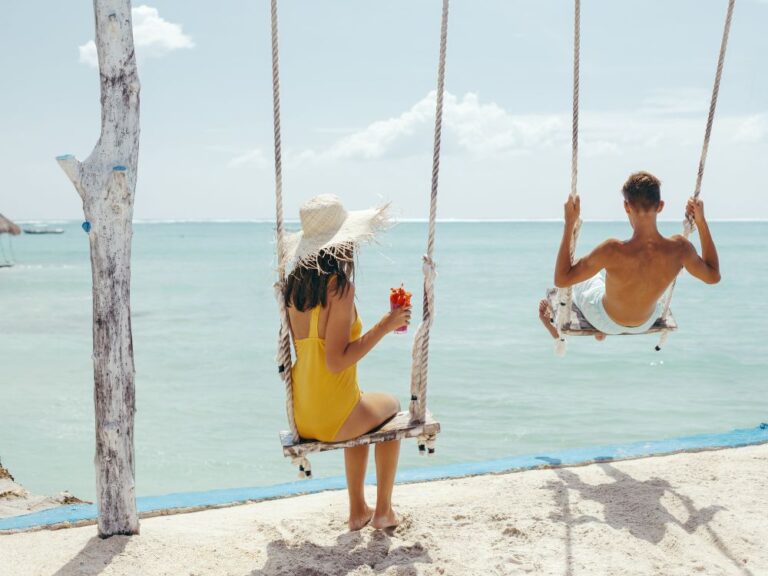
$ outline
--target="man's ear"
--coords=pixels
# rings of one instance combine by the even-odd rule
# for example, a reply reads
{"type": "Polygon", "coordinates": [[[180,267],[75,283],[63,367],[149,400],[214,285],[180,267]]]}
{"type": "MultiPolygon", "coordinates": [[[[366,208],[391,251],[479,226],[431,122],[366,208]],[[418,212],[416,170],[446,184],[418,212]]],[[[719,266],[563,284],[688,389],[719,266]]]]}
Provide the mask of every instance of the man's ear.
{"type": "Polygon", "coordinates": [[[661,213],[664,208],[665,204],[666,203],[662,200],[660,200],[657,209],[656,213],[661,213]]]}
{"type": "Polygon", "coordinates": [[[629,214],[631,210],[631,208],[629,202],[626,200],[624,200],[624,208],[626,213],[629,214]]]}

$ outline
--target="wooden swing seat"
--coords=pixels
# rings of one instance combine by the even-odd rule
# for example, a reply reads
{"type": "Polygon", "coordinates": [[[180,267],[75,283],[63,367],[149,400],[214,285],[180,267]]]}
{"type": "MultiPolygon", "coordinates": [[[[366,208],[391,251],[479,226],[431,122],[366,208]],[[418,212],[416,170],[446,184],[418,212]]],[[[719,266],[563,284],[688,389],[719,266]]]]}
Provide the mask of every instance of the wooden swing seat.
{"type": "MultiPolygon", "coordinates": [[[[573,302],[571,305],[571,319],[565,323],[562,329],[562,333],[569,336],[593,336],[600,333],[584,316],[579,308],[573,302]],[[576,321],[573,320],[575,315],[576,321]]],[[[664,331],[672,331],[677,330],[678,326],[670,310],[666,317],[659,318],[655,322],[644,334],[658,333],[664,331]]],[[[555,288],[547,290],[547,296],[553,315],[560,305],[558,297],[558,292],[555,288]]],[[[634,334],[624,333],[619,335],[638,335],[634,334]]]]}
{"type": "Polygon", "coordinates": [[[424,423],[411,423],[409,411],[400,411],[392,419],[373,431],[350,440],[338,442],[325,442],[309,439],[301,439],[297,442],[293,442],[293,436],[289,430],[280,431],[280,436],[284,457],[303,457],[311,453],[333,450],[421,436],[434,436],[440,432],[441,427],[439,422],[435,420],[429,411],[426,412],[424,423]]]}

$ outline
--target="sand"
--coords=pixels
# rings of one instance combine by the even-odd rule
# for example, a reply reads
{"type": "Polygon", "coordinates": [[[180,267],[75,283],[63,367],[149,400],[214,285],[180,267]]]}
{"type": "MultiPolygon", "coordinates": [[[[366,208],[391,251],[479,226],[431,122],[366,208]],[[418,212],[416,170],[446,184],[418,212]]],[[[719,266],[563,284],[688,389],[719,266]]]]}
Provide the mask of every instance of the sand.
{"type": "Polygon", "coordinates": [[[399,486],[394,493],[403,524],[391,534],[369,529],[349,534],[345,522],[346,492],[331,492],[220,509],[141,520],[141,536],[98,539],[94,526],[0,536],[0,575],[143,575],[300,575],[516,575],[707,575],[768,575],[768,445],[574,467],[475,477],[399,486]]]}

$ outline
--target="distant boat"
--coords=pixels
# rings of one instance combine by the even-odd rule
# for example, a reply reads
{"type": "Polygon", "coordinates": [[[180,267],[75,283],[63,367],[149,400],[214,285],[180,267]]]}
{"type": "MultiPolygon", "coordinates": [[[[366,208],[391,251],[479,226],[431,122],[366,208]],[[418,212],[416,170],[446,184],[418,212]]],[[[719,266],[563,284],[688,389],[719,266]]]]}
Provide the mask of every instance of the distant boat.
{"type": "Polygon", "coordinates": [[[62,234],[65,230],[62,228],[52,228],[46,225],[37,225],[39,226],[28,227],[23,229],[24,234],[32,234],[36,235],[45,234],[62,234]]]}

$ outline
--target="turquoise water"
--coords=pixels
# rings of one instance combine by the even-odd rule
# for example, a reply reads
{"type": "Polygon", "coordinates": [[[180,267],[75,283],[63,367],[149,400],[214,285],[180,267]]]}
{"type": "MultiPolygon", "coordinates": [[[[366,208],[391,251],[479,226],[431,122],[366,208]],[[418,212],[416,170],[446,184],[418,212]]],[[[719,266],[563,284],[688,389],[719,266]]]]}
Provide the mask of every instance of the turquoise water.
{"type": "MultiPolygon", "coordinates": [[[[419,458],[411,441],[403,445],[401,466],[412,467],[477,460],[556,449],[746,428],[768,419],[766,312],[755,296],[768,282],[768,253],[764,246],[768,223],[715,223],[711,226],[721,254],[723,282],[706,287],[682,275],[672,308],[681,326],[662,353],[653,352],[654,336],[614,337],[601,344],[589,339],[571,339],[568,357],[554,358],[551,341],[537,320],[536,305],[550,279],[561,226],[555,223],[443,223],[438,226],[437,320],[431,334],[429,406],[444,424],[434,459],[419,458]]],[[[272,225],[255,223],[137,223],[134,237],[133,300],[137,398],[136,439],[137,488],[139,495],[278,483],[293,479],[296,471],[281,455],[276,431],[285,427],[283,388],[273,365],[278,318],[272,294],[272,225]]],[[[67,489],[84,498],[93,497],[93,421],[90,325],[90,267],[87,238],[76,223],[67,223],[61,236],[23,236],[13,240],[18,266],[0,270],[0,459],[25,486],[40,494],[67,489]]],[[[427,226],[403,222],[362,254],[357,279],[360,315],[369,326],[387,309],[388,288],[404,282],[407,288],[420,289],[420,260],[427,226]]],[[[411,335],[387,337],[359,366],[362,389],[389,391],[407,400],[411,335]]],[[[586,223],[580,242],[585,249],[608,235],[627,235],[625,223],[586,223]]],[[[343,473],[340,453],[314,456],[315,475],[325,476],[343,473]]],[[[680,225],[668,222],[663,231],[675,233],[680,225]]]]}

